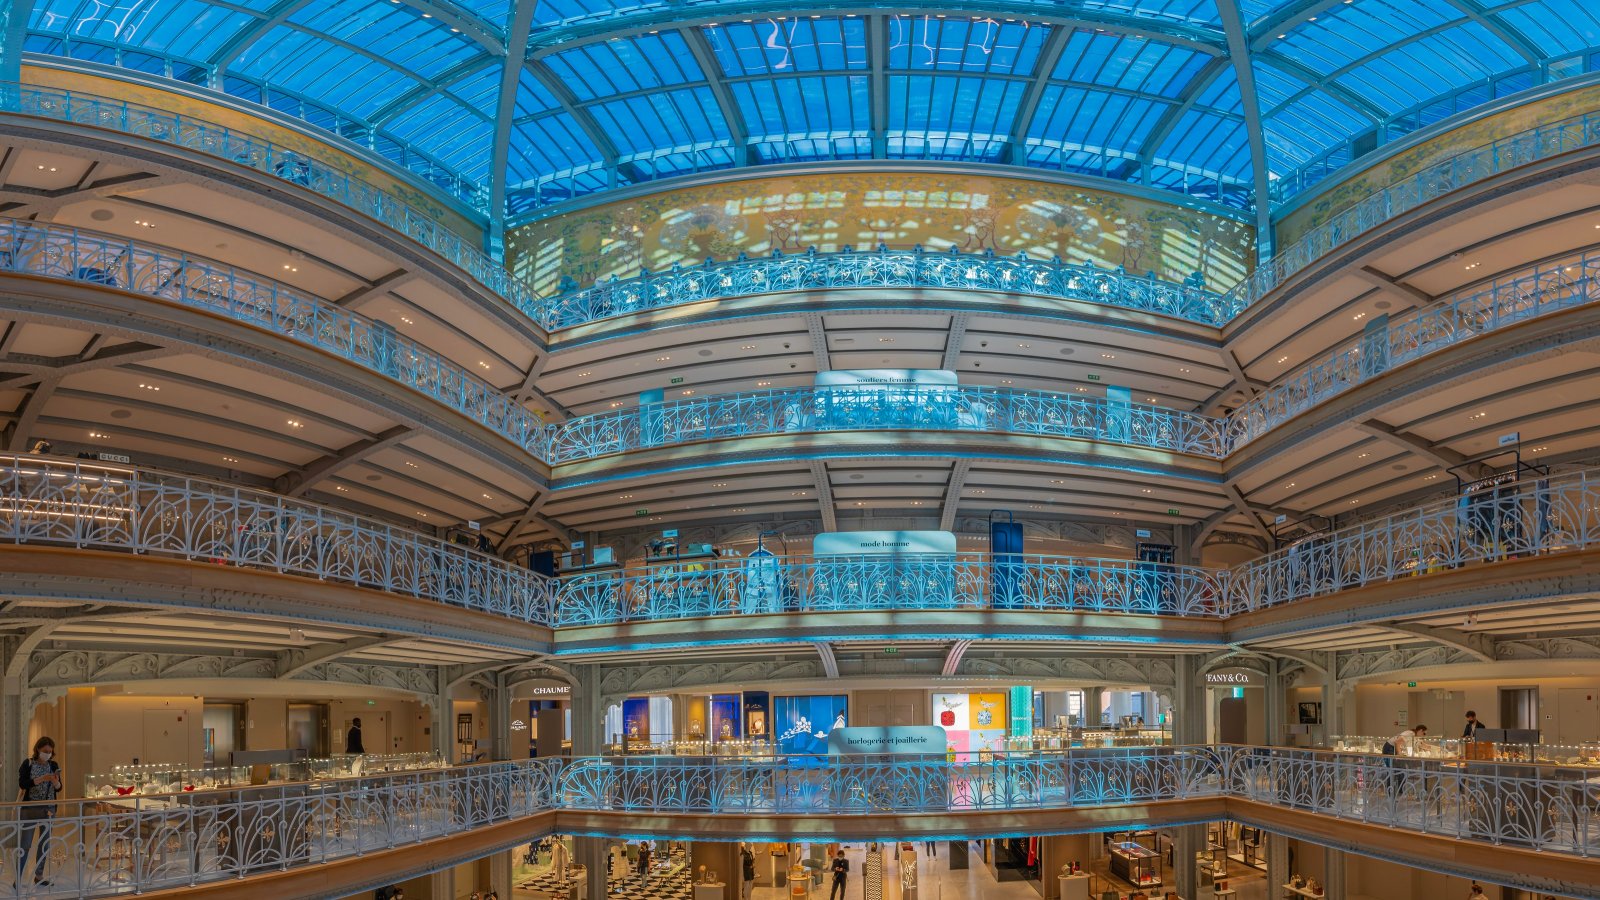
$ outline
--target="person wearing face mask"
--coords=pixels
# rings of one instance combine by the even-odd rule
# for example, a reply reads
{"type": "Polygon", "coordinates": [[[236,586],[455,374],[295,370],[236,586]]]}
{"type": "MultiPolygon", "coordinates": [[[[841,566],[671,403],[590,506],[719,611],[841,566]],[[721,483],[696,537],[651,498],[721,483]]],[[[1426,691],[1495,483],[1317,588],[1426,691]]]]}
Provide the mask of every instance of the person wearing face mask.
{"type": "Polygon", "coordinates": [[[18,775],[18,784],[23,804],[19,814],[22,826],[20,851],[17,857],[16,884],[21,886],[30,850],[36,851],[32,883],[39,886],[50,886],[51,882],[44,877],[51,841],[50,819],[54,817],[62,783],[61,767],[53,760],[55,745],[50,737],[42,737],[34,744],[32,756],[21,764],[18,775]]]}

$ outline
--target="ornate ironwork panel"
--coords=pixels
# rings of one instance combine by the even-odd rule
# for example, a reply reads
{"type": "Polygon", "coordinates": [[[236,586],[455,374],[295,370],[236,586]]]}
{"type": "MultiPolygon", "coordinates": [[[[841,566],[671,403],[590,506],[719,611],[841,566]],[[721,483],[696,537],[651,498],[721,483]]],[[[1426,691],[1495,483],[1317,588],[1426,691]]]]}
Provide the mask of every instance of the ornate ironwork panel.
{"type": "Polygon", "coordinates": [[[529,570],[455,544],[312,503],[213,482],[120,467],[27,456],[0,456],[0,541],[19,544],[62,544],[92,549],[155,554],[224,565],[256,568],[360,585],[537,623],[551,621],[551,581],[529,570]]]}

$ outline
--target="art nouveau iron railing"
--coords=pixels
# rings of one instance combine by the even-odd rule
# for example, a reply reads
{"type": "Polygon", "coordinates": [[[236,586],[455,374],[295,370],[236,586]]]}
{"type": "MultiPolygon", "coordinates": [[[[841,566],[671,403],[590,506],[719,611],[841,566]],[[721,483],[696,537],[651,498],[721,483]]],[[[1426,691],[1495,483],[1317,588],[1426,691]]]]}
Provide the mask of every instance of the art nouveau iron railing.
{"type": "Polygon", "coordinates": [[[551,465],[673,444],[760,435],[873,430],[929,430],[1027,434],[1111,442],[1219,458],[1225,454],[1223,421],[1201,414],[1130,403],[1113,403],[1099,398],[1020,390],[971,387],[897,387],[856,388],[827,387],[753,392],[644,405],[632,410],[581,417],[551,426],[548,459],[551,465]]]}
{"type": "Polygon", "coordinates": [[[1216,293],[1194,285],[1181,285],[1110,269],[1016,256],[895,250],[880,246],[876,251],[784,254],[750,258],[742,254],[738,259],[639,275],[626,281],[617,279],[542,301],[538,321],[551,330],[584,324],[609,317],[704,301],[808,290],[859,288],[926,288],[1009,293],[1076,301],[1153,313],[1220,327],[1242,311],[1216,293]]]}
{"type": "Polygon", "coordinates": [[[1457,499],[1433,503],[1317,536],[1232,568],[1228,578],[1229,615],[1315,597],[1351,588],[1480,563],[1574,551],[1600,546],[1600,470],[1587,470],[1553,479],[1525,481],[1469,493],[1457,499]]]}
{"type": "Polygon", "coordinates": [[[1275,382],[1264,391],[1244,402],[1226,418],[1228,452],[1235,451],[1290,419],[1386,371],[1460,343],[1512,325],[1600,300],[1600,252],[1590,251],[1580,255],[1509,274],[1465,294],[1445,299],[1355,338],[1275,382]]]}
{"type": "Polygon", "coordinates": [[[0,110],[102,128],[199,151],[266,173],[327,197],[368,216],[450,261],[495,293],[536,319],[537,299],[523,283],[467,239],[442,225],[439,214],[419,207],[416,198],[408,200],[310,156],[212,122],[120,100],[73,91],[0,82],[0,110]]]}
{"type": "Polygon", "coordinates": [[[1080,808],[1225,797],[1460,840],[1586,857],[1600,849],[1600,785],[1589,782],[1590,769],[1352,755],[1278,748],[1225,745],[1079,750],[1034,754],[1003,754],[978,763],[935,757],[784,757],[780,759],[643,757],[545,759],[364,778],[141,797],[103,797],[63,802],[52,820],[26,819],[15,803],[0,808],[0,845],[12,855],[47,829],[50,837],[44,874],[51,883],[26,894],[38,898],[94,897],[188,886],[324,864],[556,810],[705,815],[793,814],[847,816],[1080,808]]]}
{"type": "Polygon", "coordinates": [[[1226,571],[1193,566],[1146,564],[1117,560],[1027,555],[999,558],[975,554],[948,555],[922,554],[897,557],[817,557],[795,556],[717,559],[689,565],[630,568],[614,573],[576,575],[561,580],[554,606],[555,626],[610,624],[675,618],[776,613],[839,612],[906,610],[1065,610],[1217,618],[1225,607],[1226,571]]]}
{"type": "Polygon", "coordinates": [[[0,456],[0,542],[72,545],[92,549],[158,554],[341,581],[558,627],[682,618],[769,613],[960,609],[1082,611],[1190,617],[1225,617],[1352,588],[1484,562],[1600,547],[1600,470],[1490,489],[1322,534],[1229,570],[1099,559],[1029,555],[911,555],[899,557],[758,557],[570,576],[556,585],[524,568],[431,537],[311,503],[208,481],[122,467],[35,456],[0,456]]]}
{"type": "Polygon", "coordinates": [[[734,437],[843,430],[920,429],[1047,435],[1126,444],[1221,458],[1299,414],[1396,366],[1488,332],[1600,299],[1600,253],[1590,253],[1502,278],[1468,295],[1436,304],[1352,341],[1275,384],[1224,419],[1138,404],[1114,404],[1092,397],[990,388],[833,388],[724,395],[647,406],[548,425],[497,388],[390,327],[273,280],[212,260],[145,242],[77,228],[0,217],[0,270],[112,287],[201,308],[334,353],[417,390],[485,425],[544,462],[562,463],[669,444],[734,437]]]}
{"type": "Polygon", "coordinates": [[[938,813],[1080,807],[1218,797],[1236,798],[1409,831],[1587,857],[1600,852],[1600,784],[1591,782],[1592,769],[1382,757],[1280,748],[1224,745],[1078,750],[1029,754],[999,754],[986,761],[952,762],[943,757],[785,757],[781,760],[659,757],[576,759],[559,776],[560,807],[652,813],[863,815],[894,813],[938,813]]]}
{"type": "Polygon", "coordinates": [[[521,819],[554,809],[560,760],[540,759],[373,777],[152,796],[104,797],[60,802],[53,820],[28,819],[25,807],[15,804],[0,807],[0,846],[6,865],[5,884],[22,866],[12,858],[28,843],[38,847],[41,829],[49,833],[44,874],[49,886],[31,885],[17,895],[33,898],[85,898],[179,888],[324,864],[455,835],[463,831],[521,819]]]}
{"type": "Polygon", "coordinates": [[[1486,562],[1600,547],[1600,469],[1483,491],[1452,502],[1435,503],[1316,536],[1230,569],[1032,555],[912,555],[897,557],[778,557],[713,560],[678,566],[650,566],[562,578],[553,606],[554,626],[602,625],[664,619],[773,613],[961,609],[1107,612],[1188,617],[1225,617],[1354,588],[1486,562]]]}
{"type": "Polygon", "coordinates": [[[1403,179],[1366,196],[1306,232],[1300,239],[1264,262],[1227,293],[1228,302],[1239,309],[1249,308],[1292,276],[1339,247],[1391,219],[1456,190],[1529,163],[1600,144],[1600,115],[1591,113],[1538,126],[1465,151],[1424,168],[1403,179]]]}
{"type": "Polygon", "coordinates": [[[401,528],[315,504],[220,483],[129,468],[34,456],[0,456],[0,543],[47,544],[155,555],[259,569],[354,584],[531,622],[550,622],[551,585],[543,576],[482,553],[401,528]]]}
{"type": "Polygon", "coordinates": [[[402,335],[392,327],[276,281],[210,259],[140,241],[49,223],[0,218],[0,272],[11,272],[115,288],[175,302],[249,324],[352,361],[426,395],[480,423],[537,456],[544,453],[545,423],[522,405],[457,364],[402,335]]]}

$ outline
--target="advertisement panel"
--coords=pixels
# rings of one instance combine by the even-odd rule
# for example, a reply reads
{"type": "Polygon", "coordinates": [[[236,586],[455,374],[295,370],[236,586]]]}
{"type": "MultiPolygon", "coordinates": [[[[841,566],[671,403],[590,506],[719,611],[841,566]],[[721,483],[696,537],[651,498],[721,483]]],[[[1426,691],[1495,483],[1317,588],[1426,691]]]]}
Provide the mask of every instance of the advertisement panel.
{"type": "Polygon", "coordinates": [[[946,750],[944,729],[934,726],[872,726],[868,727],[844,727],[833,730],[828,737],[828,751],[830,755],[943,755],[946,750]]]}
{"type": "Polygon", "coordinates": [[[779,696],[772,698],[773,725],[778,753],[799,759],[791,759],[792,764],[807,765],[803,757],[828,754],[828,736],[834,729],[846,727],[847,698],[843,695],[806,695],[802,696],[779,696]]]}

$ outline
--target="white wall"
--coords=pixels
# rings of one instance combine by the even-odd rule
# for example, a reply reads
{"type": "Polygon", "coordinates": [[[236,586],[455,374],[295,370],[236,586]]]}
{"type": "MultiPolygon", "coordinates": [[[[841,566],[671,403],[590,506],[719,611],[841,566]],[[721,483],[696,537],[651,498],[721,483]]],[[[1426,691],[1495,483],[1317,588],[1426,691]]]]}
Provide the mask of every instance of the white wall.
{"type": "Polygon", "coordinates": [[[1398,710],[1406,709],[1410,725],[1420,717],[1436,737],[1459,737],[1464,721],[1464,711],[1472,708],[1489,727],[1499,727],[1499,688],[1538,687],[1540,700],[1540,726],[1545,743],[1578,743],[1600,739],[1600,679],[1593,676],[1461,681],[1421,681],[1415,689],[1403,683],[1360,684],[1345,705],[1347,730],[1359,734],[1382,736],[1398,733],[1398,710]],[[1449,700],[1439,700],[1433,696],[1435,689],[1453,694],[1449,700]]]}

